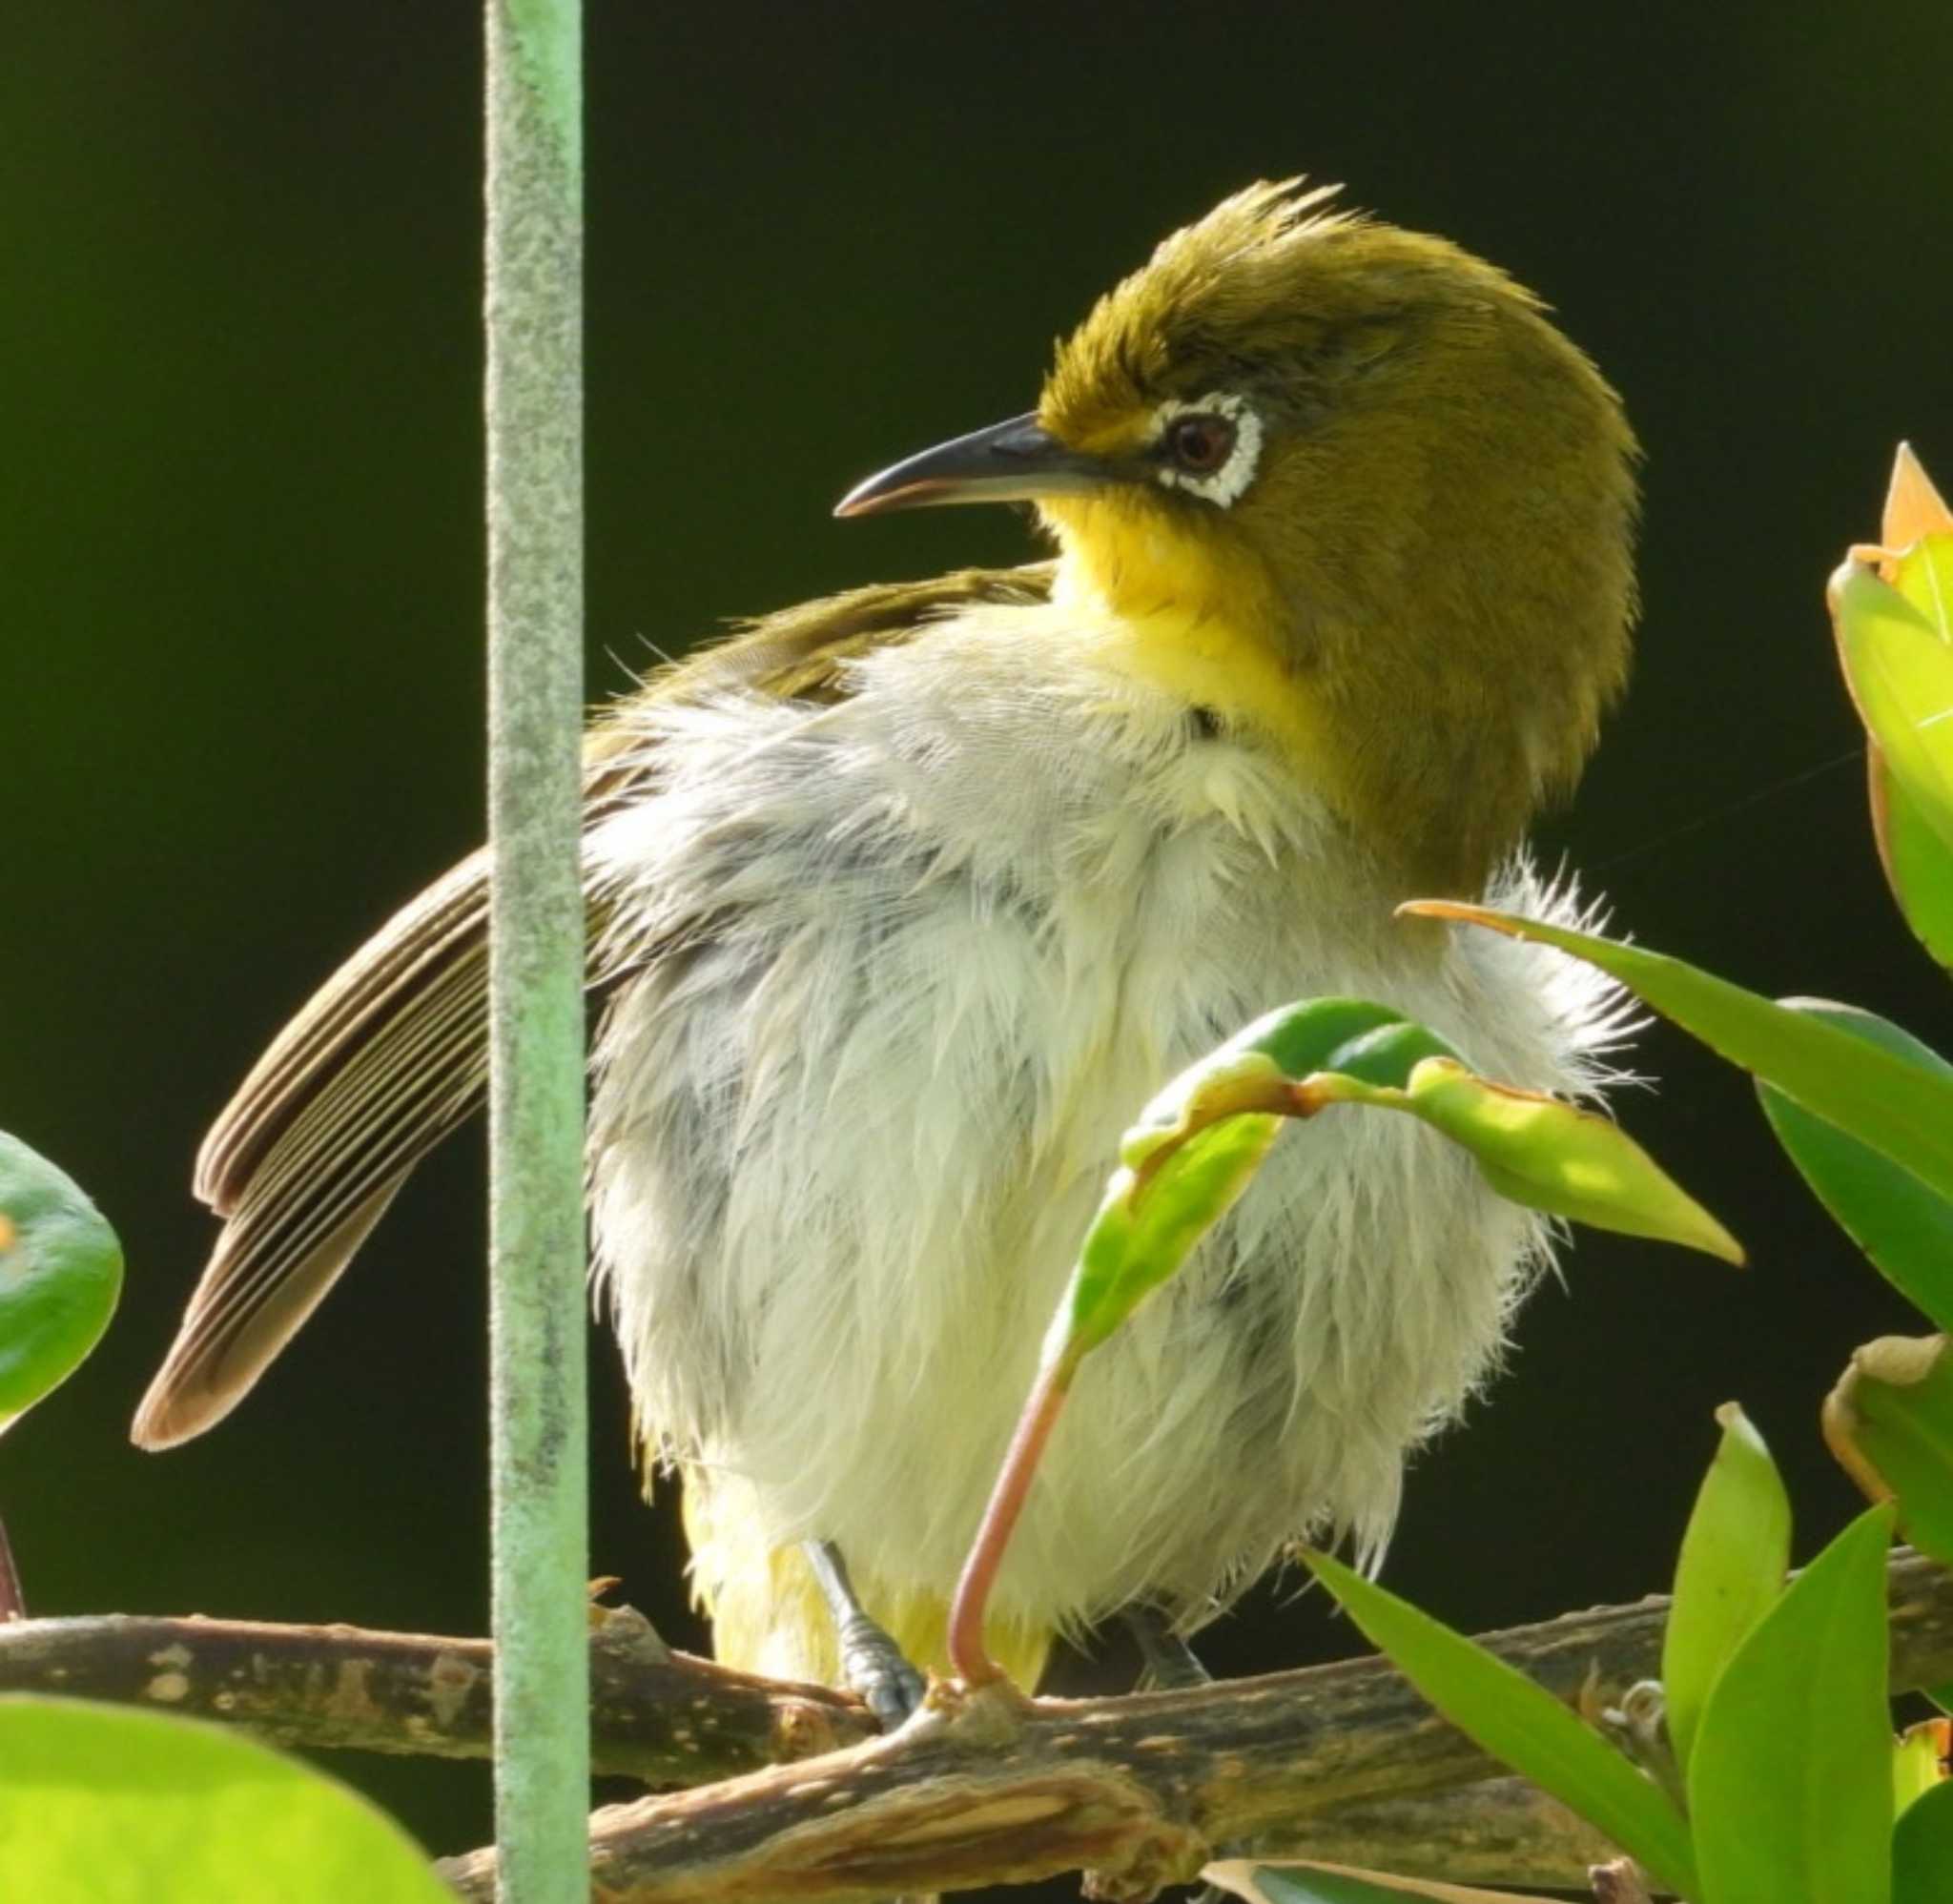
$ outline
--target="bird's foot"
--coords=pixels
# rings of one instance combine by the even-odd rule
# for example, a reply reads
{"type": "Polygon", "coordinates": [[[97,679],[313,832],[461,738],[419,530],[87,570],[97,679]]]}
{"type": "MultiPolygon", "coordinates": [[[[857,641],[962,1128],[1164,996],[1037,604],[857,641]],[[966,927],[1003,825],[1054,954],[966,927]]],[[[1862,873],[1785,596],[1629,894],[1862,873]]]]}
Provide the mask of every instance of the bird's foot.
{"type": "Polygon", "coordinates": [[[884,1732],[896,1730],[923,1703],[927,1683],[884,1628],[868,1613],[858,1597],[838,1546],[831,1541],[808,1541],[802,1547],[819,1587],[835,1629],[844,1685],[864,1700],[884,1732]]]}
{"type": "Polygon", "coordinates": [[[1120,1618],[1133,1636],[1143,1661],[1141,1689],[1182,1690],[1210,1684],[1212,1677],[1163,1610],[1142,1602],[1121,1609],[1120,1618]]]}
{"type": "Polygon", "coordinates": [[[885,1733],[897,1730],[922,1704],[927,1689],[925,1680],[888,1633],[865,1612],[857,1612],[839,1623],[837,1629],[842,1673],[846,1686],[863,1699],[885,1733]]]}

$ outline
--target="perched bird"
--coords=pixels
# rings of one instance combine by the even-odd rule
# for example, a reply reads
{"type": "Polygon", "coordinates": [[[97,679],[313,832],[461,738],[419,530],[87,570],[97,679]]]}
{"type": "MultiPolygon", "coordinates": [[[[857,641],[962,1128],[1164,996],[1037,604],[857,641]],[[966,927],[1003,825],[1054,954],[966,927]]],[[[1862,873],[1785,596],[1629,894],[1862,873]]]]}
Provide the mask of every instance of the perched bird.
{"type": "MultiPolygon", "coordinates": [[[[1522,287],[1452,244],[1354,215],[1296,181],[1249,187],[1167,239],[1061,343],[1035,412],[911,459],[854,489],[837,514],[985,501],[1029,502],[1057,552],[1037,565],[864,588],[780,612],[647,681],[598,716],[587,744],[589,983],[603,994],[588,1152],[595,1261],[627,1364],[645,1455],[683,1475],[695,1581],[726,1659],[765,1671],[830,1678],[842,1665],[828,1598],[847,1587],[919,1665],[940,1665],[946,1602],[1120,1131],[1162,1080],[1271,1005],[1311,993],[1367,994],[1429,1022],[1498,1079],[1564,1094],[1593,1089],[1618,1013],[1602,983],[1546,950],[1392,917],[1411,895],[1472,895],[1568,917],[1577,901],[1533,875],[1522,853],[1529,820],[1575,783],[1630,656],[1634,446],[1614,394],[1522,287]]],[[[1482,1382],[1551,1240],[1542,1220],[1492,1196],[1465,1158],[1411,1121],[1346,1113],[1290,1132],[1234,1213],[1081,1376],[992,1599],[992,1650],[1029,1684],[1053,1636],[1139,1606],[1191,1632],[1306,1533],[1378,1553],[1394,1521],[1405,1458],[1482,1382]]],[[[237,1402],[346,1265],[411,1169],[483,1095],[486,861],[478,853],[390,921],[277,1039],[208,1137],[196,1185],[227,1225],[134,1430],[153,1448],[206,1429],[237,1402]]]]}

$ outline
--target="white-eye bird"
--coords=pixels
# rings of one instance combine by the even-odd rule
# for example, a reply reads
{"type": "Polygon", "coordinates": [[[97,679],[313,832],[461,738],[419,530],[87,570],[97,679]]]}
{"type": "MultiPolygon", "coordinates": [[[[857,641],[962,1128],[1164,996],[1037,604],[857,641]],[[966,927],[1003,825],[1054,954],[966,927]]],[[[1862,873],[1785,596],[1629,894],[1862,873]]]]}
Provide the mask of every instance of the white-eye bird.
{"type": "MultiPolygon", "coordinates": [[[[1392,917],[1412,895],[1467,895],[1568,917],[1573,896],[1535,879],[1521,854],[1529,819],[1576,781],[1630,655],[1634,445],[1614,393],[1525,289],[1452,244],[1352,215],[1293,182],[1252,186],[1168,239],[1061,344],[1035,413],[915,457],[853,490],[838,514],[990,500],[1032,502],[1057,554],[1041,564],[861,589],[777,613],[652,678],[599,716],[586,747],[590,982],[606,1000],[594,1054],[589,1169],[596,1273],[617,1325],[646,1456],[683,1475],[695,1580],[723,1658],[763,1671],[831,1679],[843,1664],[822,1590],[850,1570],[861,1602],[918,1665],[940,1667],[946,1603],[1120,1133],[1162,1081],[1273,1004],[1314,993],[1374,996],[1431,1025],[1493,1077],[1564,1095],[1591,1091],[1619,1017],[1606,984],[1546,950],[1392,917]]],[[[1306,1533],[1378,1552],[1396,1515],[1404,1459],[1483,1382],[1551,1241],[1544,1220],[1494,1197],[1463,1156],[1408,1119],[1346,1113],[1290,1131],[1234,1213],[1081,1374],[992,1600],[991,1649],[1029,1685],[1054,1634],[1141,1606],[1191,1631],[1306,1533]]],[[[226,1227],[134,1430],[153,1448],[193,1436],[234,1407],[341,1271],[419,1158],[483,1098],[487,862],[478,853],[389,922],[278,1037],[208,1137],[196,1183],[226,1227]]]]}

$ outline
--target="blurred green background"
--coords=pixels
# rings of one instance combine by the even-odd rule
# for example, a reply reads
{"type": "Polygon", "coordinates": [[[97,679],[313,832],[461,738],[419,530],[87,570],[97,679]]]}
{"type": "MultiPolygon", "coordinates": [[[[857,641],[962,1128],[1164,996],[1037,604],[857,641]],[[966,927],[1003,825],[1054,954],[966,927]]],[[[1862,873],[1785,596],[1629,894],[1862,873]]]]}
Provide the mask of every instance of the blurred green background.
{"type": "MultiPolygon", "coordinates": [[[[1648,450],[1644,629],[1637,681],[1579,800],[1547,835],[1612,895],[1619,926],[1762,989],[1849,997],[1953,1047],[1950,996],[1896,920],[1867,844],[1860,750],[1833,664],[1820,586],[1847,542],[1872,535],[1896,438],[1953,479],[1947,182],[1953,175],[1953,22],[1941,0],[1886,6],[1548,7],[656,6],[597,0],[589,25],[589,653],[593,695],[721,622],[853,583],[1024,556],[1023,527],[1003,510],[834,523],[832,500],[882,461],[1030,404],[1053,338],[1162,235],[1246,179],[1306,170],[1399,222],[1447,233],[1533,284],[1623,391],[1648,450]]],[[[370,927],[478,839],[482,803],[478,32],[473,7],[87,0],[13,18],[1,74],[0,651],[5,654],[0,1123],[72,1170],[120,1226],[130,1262],[124,1312],[92,1364],[0,1446],[0,1499],[35,1611],[175,1610],[473,1631],[484,1624],[480,1140],[460,1141],[412,1184],[347,1282],[253,1400],[210,1439],[160,1459],[130,1450],[125,1422],[173,1327],[213,1230],[187,1189],[200,1133],[271,1033],[370,927]]],[[[1807,1554],[1852,1505],[1818,1443],[1816,1404],[1859,1340],[1916,1324],[1825,1224],[1770,1145],[1744,1083],[1658,1031],[1636,1053],[1660,1090],[1622,1095],[1621,1115],[1752,1247],[1752,1271],[1587,1236],[1524,1316],[1511,1373],[1472,1423],[1417,1466],[1388,1579],[1460,1625],[1479,1628],[1660,1587],[1723,1400],[1740,1397],[1790,1472],[1807,1554]]],[[[673,1638],[693,1643],[668,1507],[638,1505],[613,1354],[597,1345],[593,1571],[611,1572],[673,1638]]],[[[1350,1648],[1317,1599],[1268,1588],[1207,1642],[1215,1666],[1238,1673],[1350,1648]]],[[[487,1835],[486,1778],[473,1768],[346,1765],[439,1850],[487,1835]]]]}

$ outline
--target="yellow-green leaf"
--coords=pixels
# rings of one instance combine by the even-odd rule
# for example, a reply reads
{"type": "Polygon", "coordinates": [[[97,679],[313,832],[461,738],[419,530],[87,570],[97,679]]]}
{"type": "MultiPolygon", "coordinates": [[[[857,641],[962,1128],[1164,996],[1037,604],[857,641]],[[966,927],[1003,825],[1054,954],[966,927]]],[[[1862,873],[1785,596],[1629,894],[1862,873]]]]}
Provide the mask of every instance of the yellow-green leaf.
{"type": "Polygon", "coordinates": [[[351,1789],[302,1763],[216,1727],[143,1710],[28,1695],[6,1695],[0,1706],[0,1897],[36,1904],[98,1904],[124,1898],[149,1904],[215,1904],[217,1899],[276,1899],[282,1904],[452,1904],[452,1895],[401,1827],[351,1789]]]}
{"type": "Polygon", "coordinates": [[[1953,1563],[1953,1358],[1948,1358],[1946,1336],[1922,1339],[1885,1337],[1860,1348],[1822,1408],[1824,1434],[1834,1453],[1873,1500],[1896,1500],[1901,1528],[1914,1546],[1941,1560],[1953,1563]]]}
{"type": "Polygon", "coordinates": [[[1923,527],[1902,547],[1888,552],[1878,565],[1878,573],[1906,600],[1943,644],[1953,640],[1953,523],[1943,522],[1932,527],[1923,527]]]}
{"type": "MultiPolygon", "coordinates": [[[[1853,551],[1858,560],[1876,563],[1878,574],[1923,616],[1943,642],[1953,638],[1953,515],[1910,447],[1902,442],[1896,454],[1881,528],[1881,548],[1853,551]]],[[[1880,858],[1904,916],[1930,954],[1943,966],[1953,967],[1953,848],[1942,840],[1888,766],[1875,739],[1867,742],[1869,804],[1880,858]]]]}
{"type": "Polygon", "coordinates": [[[1175,1076],[1145,1105],[1121,1140],[1120,1160],[1137,1170],[1228,1114],[1265,1108],[1279,1096],[1273,1087],[1327,1069],[1347,1072],[1380,1083],[1402,1084],[1418,1059],[1429,1054],[1455,1054],[1449,1045],[1392,1007],[1365,999],[1333,995],[1294,1002],[1268,1012],[1175,1076]]]}
{"type": "Polygon", "coordinates": [[[1405,1107],[1467,1149],[1492,1188],[1515,1202],[1593,1226],[1692,1247],[1739,1264],[1742,1249],[1718,1221],[1676,1185],[1631,1137],[1610,1119],[1552,1097],[1490,1082],[1451,1059],[1432,1057],[1417,1064],[1404,1092],[1405,1107]]]}
{"type": "Polygon", "coordinates": [[[1910,1726],[1895,1743],[1893,1754],[1894,1817],[1902,1815],[1915,1803],[1945,1779],[1944,1762],[1953,1746],[1953,1729],[1943,1715],[1910,1726]]]}
{"type": "MultiPolygon", "coordinates": [[[[1953,848],[1953,648],[1907,596],[1860,562],[1850,560],[1832,577],[1829,597],[1844,677],[1863,724],[1897,783],[1943,845],[1953,848]]],[[[1924,545],[1914,560],[1924,573],[1932,572],[1924,545]]]]}
{"type": "Polygon", "coordinates": [[[1891,1891],[1892,1791],[1885,1568],[1892,1525],[1890,1508],[1878,1507],[1860,1517],[1792,1581],[1717,1677],[1700,1719],[1688,1772],[1688,1796],[1701,1890],[1685,1892],[1696,1904],[1887,1904],[1891,1891]]]}
{"type": "Polygon", "coordinates": [[[1780,1477],[1763,1441],[1736,1403],[1717,1409],[1722,1438],[1698,1494],[1678,1555],[1671,1614],[1665,1630],[1661,1669],[1668,1732],[1677,1764],[1685,1772],[1708,1694],[1730,1658],[1783,1590],[1791,1535],[1791,1509],[1780,1477]]]}
{"type": "Polygon", "coordinates": [[[1400,1084],[1420,1059],[1452,1051],[1439,1036],[1386,1004],[1331,995],[1294,1003],[1264,1013],[1211,1054],[1182,1071],[1146,1105],[1120,1143],[1121,1162],[1083,1243],[1074,1275],[1044,1347],[1047,1366],[1063,1356],[1083,1354],[1106,1339],[1141,1300],[1176,1273],[1198,1242],[1242,1195],[1279,1134],[1281,1116],[1296,1111],[1293,1083],[1326,1065],[1400,1084]]]}
{"type": "Polygon", "coordinates": [[[1862,1140],[1947,1197],[1953,1197],[1953,1078],[1930,1073],[1810,1014],[1789,1009],[1670,956],[1593,934],[1459,902],[1417,901],[1403,909],[1422,915],[1453,919],[1558,947],[1609,972],[1647,1003],[1724,1056],[1776,1086],[1797,1103],[1862,1140]]]}
{"type": "Polygon", "coordinates": [[[1201,1239],[1238,1200],[1281,1131],[1280,1117],[1231,1110],[1222,1120],[1181,1142],[1146,1180],[1129,1165],[1117,1173],[1082,1245],[1069,1288],[1045,1344],[1045,1361],[1085,1352],[1106,1340],[1143,1299],[1176,1273],[1201,1239]]]}
{"type": "Polygon", "coordinates": [[[1908,793],[1892,773],[1875,744],[1868,746],[1868,791],[1875,841],[1887,880],[1905,921],[1927,952],[1941,966],[1953,969],[1953,849],[1940,838],[1908,793]]]}
{"type": "Polygon", "coordinates": [[[1662,1791],[1561,1702],[1510,1665],[1327,1555],[1310,1552],[1304,1558],[1357,1625],[1438,1710],[1483,1748],[1578,1812],[1640,1863],[1657,1883],[1692,1899],[1698,1895],[1687,1823],[1662,1791]]]}

